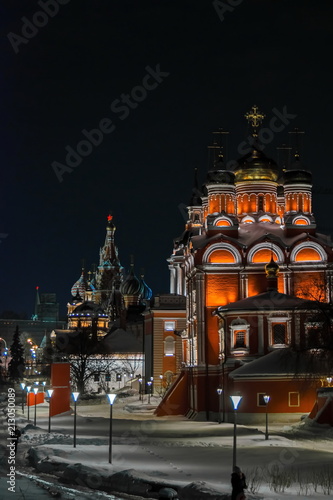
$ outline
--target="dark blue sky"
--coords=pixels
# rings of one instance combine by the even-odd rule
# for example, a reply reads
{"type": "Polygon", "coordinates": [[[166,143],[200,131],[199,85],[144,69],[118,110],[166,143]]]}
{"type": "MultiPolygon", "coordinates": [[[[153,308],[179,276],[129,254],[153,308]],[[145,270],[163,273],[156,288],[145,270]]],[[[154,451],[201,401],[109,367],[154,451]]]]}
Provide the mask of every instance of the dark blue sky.
{"type": "Polygon", "coordinates": [[[211,141],[211,132],[219,126],[229,131],[228,159],[238,158],[237,147],[249,132],[243,115],[255,103],[268,116],[264,125],[268,126],[275,109],[297,115],[267,146],[265,152],[276,159],[276,147],[288,138],[288,131],[297,126],[305,131],[302,155],[305,163],[313,172],[316,185],[314,207],[320,229],[332,234],[333,228],[326,210],[332,201],[331,143],[332,102],[330,56],[332,44],[333,5],[327,2],[299,1],[268,2],[264,0],[230,1],[230,10],[218,14],[212,1],[121,0],[67,0],[47,2],[3,0],[0,9],[2,34],[1,115],[1,208],[0,233],[9,235],[1,239],[0,308],[32,313],[35,286],[39,284],[41,292],[56,292],[64,313],[73,282],[79,277],[82,257],[88,267],[98,260],[99,247],[104,242],[106,214],[112,210],[117,228],[116,238],[122,264],[127,269],[133,253],[136,269],[145,268],[146,280],[155,293],[168,291],[169,280],[166,260],[172,251],[172,239],[182,232],[184,223],[182,207],[190,199],[194,167],[198,167],[203,182],[207,168],[207,146],[211,141]],[[55,161],[65,164],[66,147],[75,148],[85,138],[81,130],[95,129],[105,117],[112,132],[103,134],[101,144],[93,147],[77,166],[58,179],[51,165],[55,161]],[[121,95],[133,93],[138,98],[119,111],[121,95]],[[155,87],[151,73],[158,66],[164,75],[155,87]],[[58,11],[53,16],[36,14],[42,11],[41,4],[58,11]],[[36,22],[40,27],[25,27],[26,20],[36,22]],[[145,82],[147,90],[134,89],[145,82]]]}

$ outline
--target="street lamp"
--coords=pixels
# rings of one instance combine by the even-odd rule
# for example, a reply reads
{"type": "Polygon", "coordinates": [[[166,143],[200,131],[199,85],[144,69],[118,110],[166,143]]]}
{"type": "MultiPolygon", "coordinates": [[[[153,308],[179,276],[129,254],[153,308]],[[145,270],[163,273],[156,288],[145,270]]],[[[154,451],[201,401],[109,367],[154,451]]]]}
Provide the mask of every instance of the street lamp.
{"type": "Polygon", "coordinates": [[[237,410],[242,398],[242,396],[230,396],[231,399],[233,404],[234,414],[234,425],[233,444],[233,470],[236,465],[237,449],[236,435],[237,419],[237,410]]]}
{"type": "Polygon", "coordinates": [[[27,385],[23,382],[20,383],[20,384],[22,391],[22,412],[24,415],[24,390],[26,386],[27,385]]]}
{"type": "Polygon", "coordinates": [[[142,399],[142,378],[137,379],[139,380],[139,401],[143,400],[142,399]]]}
{"type": "Polygon", "coordinates": [[[112,409],[114,401],[116,397],[116,394],[107,394],[109,400],[110,406],[110,419],[109,438],[109,462],[111,465],[112,461],[112,409]]]}
{"type": "Polygon", "coordinates": [[[329,376],[328,378],[327,376],[327,381],[329,386],[330,386],[333,379],[331,379],[333,378],[329,376]]]}
{"type": "Polygon", "coordinates": [[[76,403],[80,393],[78,392],[73,392],[72,394],[74,402],[74,430],[73,445],[74,449],[76,446],[76,403]]]}
{"type": "Polygon", "coordinates": [[[222,422],[221,415],[221,396],[223,392],[223,389],[219,387],[217,388],[218,400],[219,409],[218,411],[219,415],[218,416],[218,423],[220,424],[222,422]]]}
{"type": "Polygon", "coordinates": [[[44,381],[42,382],[43,388],[43,392],[45,392],[45,389],[46,381],[44,381]]]}
{"type": "Polygon", "coordinates": [[[151,385],[151,391],[152,395],[154,391],[154,384],[153,386],[154,377],[152,376],[150,377],[151,385]]]}
{"type": "Polygon", "coordinates": [[[132,390],[133,373],[130,373],[130,386],[132,390]]]}
{"type": "Polygon", "coordinates": [[[268,404],[270,400],[270,396],[268,395],[264,395],[263,398],[265,403],[266,411],[266,421],[265,436],[265,440],[268,440],[268,408],[268,404]]]}
{"type": "Polygon", "coordinates": [[[38,391],[38,387],[34,387],[36,388],[33,388],[33,391],[35,395],[34,402],[35,407],[34,418],[34,426],[36,426],[36,408],[37,408],[36,404],[37,396],[36,398],[38,391]]]}
{"type": "Polygon", "coordinates": [[[28,422],[30,418],[30,412],[29,399],[29,395],[31,388],[31,386],[26,386],[27,394],[28,403],[27,401],[28,413],[28,422]]]}
{"type": "Polygon", "coordinates": [[[52,389],[48,389],[47,392],[47,394],[49,398],[49,412],[48,429],[48,433],[52,432],[51,431],[51,398],[54,390],[52,389]]]}
{"type": "Polygon", "coordinates": [[[148,388],[149,386],[148,393],[148,404],[150,404],[151,390],[152,382],[151,380],[147,382],[148,388]]]}

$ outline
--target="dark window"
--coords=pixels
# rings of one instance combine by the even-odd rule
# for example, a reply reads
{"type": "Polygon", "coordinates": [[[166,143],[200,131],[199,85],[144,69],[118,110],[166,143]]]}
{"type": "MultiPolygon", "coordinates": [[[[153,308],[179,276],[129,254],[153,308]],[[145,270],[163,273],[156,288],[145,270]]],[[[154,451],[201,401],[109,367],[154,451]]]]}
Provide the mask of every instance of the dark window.
{"type": "Polygon", "coordinates": [[[109,374],[105,374],[105,380],[106,382],[110,382],[111,380],[111,374],[107,373],[109,374]]]}
{"type": "Polygon", "coordinates": [[[286,342],[286,325],[284,324],[274,324],[273,327],[273,344],[285,344],[286,342]]]}
{"type": "Polygon", "coordinates": [[[264,198],[261,194],[258,198],[258,211],[263,211],[264,209],[264,198]]]}
{"type": "Polygon", "coordinates": [[[98,382],[100,378],[98,373],[95,373],[94,376],[94,381],[97,382],[98,382]]]}
{"type": "Polygon", "coordinates": [[[320,332],[319,328],[316,328],[312,327],[307,330],[307,347],[311,349],[320,348],[320,332]]]}

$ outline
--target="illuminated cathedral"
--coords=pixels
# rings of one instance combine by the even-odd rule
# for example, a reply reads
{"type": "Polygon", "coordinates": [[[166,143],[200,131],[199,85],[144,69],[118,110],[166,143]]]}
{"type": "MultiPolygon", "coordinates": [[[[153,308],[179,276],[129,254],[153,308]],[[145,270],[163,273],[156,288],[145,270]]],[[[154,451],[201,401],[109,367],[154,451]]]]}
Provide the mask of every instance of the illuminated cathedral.
{"type": "Polygon", "coordinates": [[[266,156],[258,138],[258,131],[264,116],[255,105],[246,116],[252,128],[253,141],[247,154],[240,158],[232,171],[225,167],[222,147],[216,147],[217,153],[202,189],[195,188],[188,209],[188,218],[183,233],[175,240],[172,254],[168,260],[170,272],[170,293],[186,295],[186,327],[182,333],[183,366],[175,383],[157,410],[158,415],[181,413],[191,418],[216,420],[222,411],[223,418],[232,411],[229,395],[241,394],[242,400],[239,411],[250,419],[266,411],[263,395],[270,394],[269,411],[277,415],[288,414],[301,415],[311,411],[316,397],[316,389],[322,382],[318,378],[310,383],[295,377],[295,360],[282,357],[288,347],[308,348],[320,334],[321,323],[318,319],[318,303],[329,305],[332,301],[332,242],[329,236],[317,232],[315,218],[312,212],[312,175],[304,166],[297,150],[290,165],[282,170],[274,161],[266,156]]]}

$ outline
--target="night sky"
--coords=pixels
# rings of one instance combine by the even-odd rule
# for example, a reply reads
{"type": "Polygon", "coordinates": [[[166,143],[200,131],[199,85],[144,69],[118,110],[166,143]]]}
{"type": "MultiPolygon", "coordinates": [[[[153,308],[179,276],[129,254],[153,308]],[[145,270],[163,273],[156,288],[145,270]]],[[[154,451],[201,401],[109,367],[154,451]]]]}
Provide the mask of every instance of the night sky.
{"type": "Polygon", "coordinates": [[[0,7],[1,31],[1,155],[0,284],[1,292],[0,311],[11,309],[31,315],[34,304],[35,286],[39,285],[41,292],[56,292],[63,315],[71,287],[80,274],[81,260],[85,258],[86,268],[98,262],[100,245],[104,244],[106,217],[111,209],[117,227],[116,240],[122,265],[127,270],[133,253],[137,275],[144,267],[146,281],[155,293],[169,292],[169,274],[166,260],[172,252],[173,240],[184,230],[184,208],[191,196],[194,168],[198,167],[201,184],[207,171],[207,145],[211,144],[212,132],[220,127],[230,131],[227,156],[228,161],[238,158],[237,147],[250,133],[244,115],[255,103],[267,116],[263,126],[268,127],[275,110],[295,115],[265,148],[265,153],[277,160],[276,148],[291,137],[288,133],[295,127],[305,131],[301,158],[314,175],[314,210],[320,230],[333,234],[333,225],[326,210],[332,203],[332,86],[331,67],[333,6],[331,2],[300,1],[232,0],[218,3],[205,0],[120,0],[39,0],[3,0],[0,7]],[[81,147],[85,155],[71,171],[62,173],[60,182],[52,166],[53,162],[66,163],[67,147],[76,149],[81,140],[87,140],[82,131],[99,128],[101,122],[108,132],[93,136],[98,145],[81,147]],[[120,102],[132,93],[137,97],[124,104],[120,102]],[[54,17],[45,14],[40,4],[45,4],[54,17]],[[36,21],[41,27],[27,26],[27,22],[36,21]]]}

